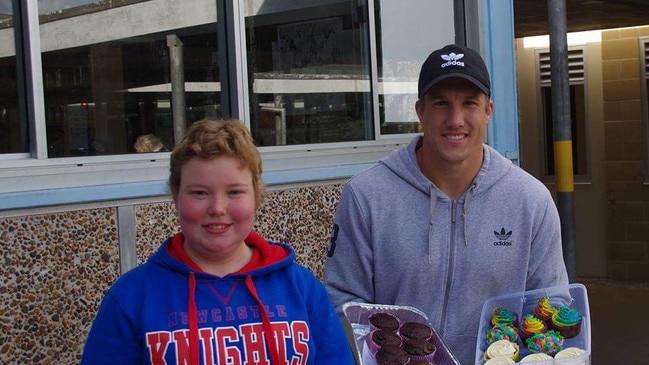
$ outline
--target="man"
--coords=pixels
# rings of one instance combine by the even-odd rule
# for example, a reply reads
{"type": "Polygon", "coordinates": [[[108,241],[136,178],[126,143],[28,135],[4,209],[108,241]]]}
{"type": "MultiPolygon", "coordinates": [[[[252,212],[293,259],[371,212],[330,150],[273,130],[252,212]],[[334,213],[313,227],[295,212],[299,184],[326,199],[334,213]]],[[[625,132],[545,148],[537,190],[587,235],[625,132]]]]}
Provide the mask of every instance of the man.
{"type": "Polygon", "coordinates": [[[424,132],[408,145],[391,153],[374,166],[349,180],[345,185],[335,217],[324,277],[331,298],[340,314],[342,304],[348,301],[413,306],[425,312],[431,323],[461,364],[474,364],[477,333],[483,302],[493,296],[569,283],[562,255],[559,216],[549,191],[544,185],[483,142],[484,135],[494,109],[494,103],[490,99],[490,83],[488,71],[480,55],[473,50],[457,45],[449,45],[431,53],[422,66],[418,86],[419,98],[414,107],[424,132]]]}

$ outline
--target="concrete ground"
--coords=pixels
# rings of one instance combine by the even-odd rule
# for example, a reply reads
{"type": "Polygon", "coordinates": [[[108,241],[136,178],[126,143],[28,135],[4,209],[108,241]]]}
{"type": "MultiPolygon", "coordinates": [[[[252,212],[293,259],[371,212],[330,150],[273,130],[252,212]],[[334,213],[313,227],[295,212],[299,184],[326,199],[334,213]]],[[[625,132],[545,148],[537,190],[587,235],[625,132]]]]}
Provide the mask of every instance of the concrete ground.
{"type": "Polygon", "coordinates": [[[631,284],[598,279],[581,279],[577,281],[586,286],[587,290],[591,317],[591,365],[645,365],[649,364],[649,305],[649,284],[631,284]]]}

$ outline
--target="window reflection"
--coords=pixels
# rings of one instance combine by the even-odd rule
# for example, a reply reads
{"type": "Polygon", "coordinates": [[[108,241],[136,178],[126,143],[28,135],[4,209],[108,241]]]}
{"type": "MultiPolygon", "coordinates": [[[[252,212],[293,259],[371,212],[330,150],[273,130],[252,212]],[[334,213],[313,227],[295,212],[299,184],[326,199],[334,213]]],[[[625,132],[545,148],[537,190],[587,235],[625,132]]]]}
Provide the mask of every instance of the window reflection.
{"type": "Polygon", "coordinates": [[[400,0],[374,0],[376,26],[376,35],[379,89],[379,103],[381,134],[396,134],[421,132],[414,106],[417,99],[417,85],[420,66],[432,50],[454,41],[454,31],[448,25],[448,20],[453,18],[453,1],[408,0],[408,7],[400,0]]]}
{"type": "Polygon", "coordinates": [[[18,91],[16,55],[14,35],[13,14],[12,2],[1,2],[0,5],[0,153],[4,154],[13,153],[27,153],[29,148],[29,134],[26,120],[21,120],[19,113],[18,100],[18,91]]]}
{"type": "MultiPolygon", "coordinates": [[[[192,121],[220,114],[220,96],[218,80],[216,18],[214,8],[211,22],[196,26],[192,24],[166,31],[160,29],[170,28],[167,24],[177,24],[178,15],[169,10],[153,22],[146,18],[146,14],[163,5],[168,7],[169,1],[123,1],[118,3],[141,3],[136,6],[112,6],[112,2],[93,2],[78,0],[66,4],[74,3],[77,7],[72,8],[61,5],[55,10],[51,6],[60,2],[39,2],[39,13],[50,12],[50,17],[41,16],[43,81],[45,101],[46,125],[49,157],[57,157],[135,153],[135,142],[139,135],[153,134],[160,137],[166,146],[174,146],[174,122],[172,114],[172,70],[170,64],[169,36],[177,37],[182,43],[185,88],[184,99],[186,120],[192,121]],[[120,25],[134,28],[126,39],[120,25]],[[104,8],[99,16],[95,13],[98,7],[104,8]],[[99,25],[116,23],[107,29],[99,25]],[[148,20],[152,24],[140,23],[138,19],[148,20]]],[[[203,0],[193,0],[194,4],[185,3],[187,11],[199,3],[202,10],[207,2],[203,0]]]]}
{"type": "Polygon", "coordinates": [[[248,52],[248,63],[251,124],[251,130],[259,146],[285,145],[370,140],[374,138],[370,84],[367,9],[360,1],[313,0],[297,2],[289,2],[277,0],[246,0],[246,45],[248,52]]]}

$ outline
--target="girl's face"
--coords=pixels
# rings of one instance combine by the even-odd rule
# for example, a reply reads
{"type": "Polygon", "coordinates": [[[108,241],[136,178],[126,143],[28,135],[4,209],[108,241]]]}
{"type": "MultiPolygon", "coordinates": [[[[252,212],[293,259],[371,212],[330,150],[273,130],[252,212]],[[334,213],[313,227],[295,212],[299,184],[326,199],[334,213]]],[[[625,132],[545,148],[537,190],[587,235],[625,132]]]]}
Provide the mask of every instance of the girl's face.
{"type": "Polygon", "coordinates": [[[251,171],[243,166],[235,157],[221,156],[211,159],[191,158],[181,169],[181,182],[178,191],[173,197],[176,208],[178,212],[181,230],[185,236],[184,247],[187,254],[201,267],[201,263],[216,264],[233,260],[245,251],[246,247],[244,240],[251,231],[254,223],[256,210],[255,194],[251,171]]]}

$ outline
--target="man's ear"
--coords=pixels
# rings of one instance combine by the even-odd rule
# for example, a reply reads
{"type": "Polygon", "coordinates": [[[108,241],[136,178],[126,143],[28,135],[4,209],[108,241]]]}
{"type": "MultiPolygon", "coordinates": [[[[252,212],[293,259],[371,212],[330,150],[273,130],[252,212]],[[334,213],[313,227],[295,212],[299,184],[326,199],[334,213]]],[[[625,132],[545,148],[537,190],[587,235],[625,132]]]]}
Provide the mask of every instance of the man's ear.
{"type": "Polygon", "coordinates": [[[494,110],[495,106],[494,102],[490,99],[489,100],[487,106],[487,114],[489,117],[487,123],[489,123],[493,115],[494,110]]]}
{"type": "Polygon", "coordinates": [[[422,103],[421,99],[418,99],[415,103],[415,110],[417,115],[420,122],[421,124],[421,112],[422,112],[421,108],[423,107],[423,103],[422,103]]]}

